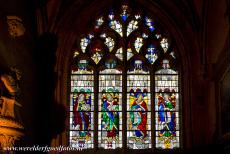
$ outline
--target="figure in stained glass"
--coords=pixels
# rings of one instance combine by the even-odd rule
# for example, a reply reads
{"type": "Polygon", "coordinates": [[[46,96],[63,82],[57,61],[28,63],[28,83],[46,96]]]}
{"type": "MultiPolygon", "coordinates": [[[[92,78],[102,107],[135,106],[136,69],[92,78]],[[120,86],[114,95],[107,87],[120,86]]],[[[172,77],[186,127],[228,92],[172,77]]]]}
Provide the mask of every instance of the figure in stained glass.
{"type": "Polygon", "coordinates": [[[103,94],[101,99],[102,99],[102,119],[102,130],[106,130],[107,131],[107,135],[108,139],[115,140],[116,140],[119,134],[119,113],[117,111],[119,110],[118,99],[116,94],[111,92],[112,93],[107,93],[103,94]]]}
{"type": "Polygon", "coordinates": [[[73,116],[74,114],[73,121],[73,125],[77,131],[78,129],[79,131],[79,136],[82,137],[90,137],[91,135],[89,131],[90,129],[90,125],[91,115],[89,111],[90,111],[91,103],[91,98],[90,94],[81,92],[82,93],[78,93],[75,102],[74,100],[73,111],[73,116]]]}
{"type": "Polygon", "coordinates": [[[176,103],[175,99],[175,95],[172,94],[172,95],[166,93],[165,95],[164,93],[164,97],[160,94],[158,97],[158,101],[159,113],[158,111],[159,116],[158,117],[160,133],[159,136],[169,137],[172,136],[176,136],[176,122],[175,120],[176,116],[174,110],[175,112],[175,103],[176,103]]]}
{"type": "Polygon", "coordinates": [[[144,98],[146,94],[146,93],[140,91],[142,90],[138,89],[137,89],[134,95],[134,100],[131,106],[131,111],[136,111],[134,112],[130,112],[131,123],[132,125],[133,130],[135,130],[134,136],[141,138],[142,138],[146,137],[147,133],[146,129],[147,121],[147,111],[148,111],[146,102],[145,102],[144,98]]]}

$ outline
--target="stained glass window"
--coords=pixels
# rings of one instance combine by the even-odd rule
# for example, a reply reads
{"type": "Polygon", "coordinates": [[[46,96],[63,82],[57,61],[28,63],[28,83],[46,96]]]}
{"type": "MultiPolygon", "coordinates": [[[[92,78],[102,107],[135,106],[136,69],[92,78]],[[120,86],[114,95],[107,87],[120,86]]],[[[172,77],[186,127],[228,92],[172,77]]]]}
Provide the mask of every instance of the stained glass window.
{"type": "Polygon", "coordinates": [[[179,99],[178,78],[178,72],[170,68],[169,61],[167,60],[163,60],[162,65],[163,65],[161,70],[156,71],[155,80],[155,104],[156,132],[156,147],[164,149],[172,149],[176,147],[179,147],[179,99]]]}
{"type": "Polygon", "coordinates": [[[71,75],[70,110],[70,121],[69,142],[71,147],[81,147],[84,149],[123,149],[159,149],[163,150],[176,149],[181,147],[181,132],[180,128],[181,110],[180,111],[181,98],[179,85],[180,79],[178,52],[172,37],[169,32],[163,29],[156,19],[145,12],[136,12],[137,9],[130,8],[126,3],[118,10],[110,10],[93,21],[94,29],[87,34],[83,34],[84,37],[77,39],[77,46],[73,46],[73,65],[71,75]]]}
{"type": "Polygon", "coordinates": [[[146,149],[151,148],[151,101],[150,96],[151,98],[150,89],[150,76],[148,71],[144,71],[142,68],[142,61],[138,60],[137,59],[134,63],[134,69],[130,71],[128,71],[127,80],[127,144],[128,148],[135,149],[146,149]]]}
{"type": "Polygon", "coordinates": [[[72,70],[71,80],[70,109],[70,146],[78,148],[89,149],[87,148],[92,148],[94,147],[93,140],[94,132],[93,134],[94,127],[93,116],[94,116],[93,112],[94,108],[94,92],[93,94],[94,88],[94,79],[93,72],[86,69],[87,63],[89,63],[85,60],[81,60],[78,64],[78,69],[76,70],[72,70]]]}
{"type": "Polygon", "coordinates": [[[100,148],[109,149],[115,149],[119,147],[120,149],[122,146],[122,112],[121,114],[122,108],[122,76],[121,71],[119,71],[115,69],[106,69],[102,71],[101,70],[99,77],[99,102],[98,106],[99,110],[98,127],[98,140],[99,146],[100,148]]]}

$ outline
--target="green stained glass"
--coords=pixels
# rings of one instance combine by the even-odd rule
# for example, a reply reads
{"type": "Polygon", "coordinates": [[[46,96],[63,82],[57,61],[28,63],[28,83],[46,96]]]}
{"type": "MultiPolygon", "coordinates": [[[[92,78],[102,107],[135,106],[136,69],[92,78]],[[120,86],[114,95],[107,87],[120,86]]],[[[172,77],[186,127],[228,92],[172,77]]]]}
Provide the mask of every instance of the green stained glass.
{"type": "Polygon", "coordinates": [[[139,65],[138,67],[138,71],[134,70],[135,71],[128,72],[127,79],[127,144],[128,148],[133,149],[147,149],[151,148],[151,108],[150,79],[150,75],[146,72],[144,71],[139,69],[139,65]],[[134,74],[138,72],[138,75],[134,74]],[[145,73],[142,74],[141,72],[145,72],[145,73]]]}
{"type": "Polygon", "coordinates": [[[179,63],[173,63],[177,60],[174,45],[167,33],[161,29],[160,24],[151,16],[146,16],[144,11],[133,13],[131,8],[124,2],[120,10],[111,11],[107,14],[99,16],[93,23],[92,31],[78,40],[77,49],[73,50],[73,64],[71,67],[70,102],[69,141],[70,147],[89,149],[93,149],[97,147],[100,149],[117,149],[124,148],[141,150],[142,149],[174,149],[180,147],[181,134],[180,125],[180,99],[179,78],[178,71],[174,68],[179,63]],[[94,105],[95,101],[97,105],[94,111],[94,105]],[[93,120],[97,117],[96,121],[93,120]]]}
{"type": "Polygon", "coordinates": [[[99,79],[99,102],[98,109],[99,107],[98,124],[98,131],[99,129],[98,137],[99,147],[105,149],[112,149],[121,148],[122,146],[122,112],[121,114],[122,108],[122,77],[121,72],[115,69],[107,69],[105,70],[100,72],[99,79]]]}

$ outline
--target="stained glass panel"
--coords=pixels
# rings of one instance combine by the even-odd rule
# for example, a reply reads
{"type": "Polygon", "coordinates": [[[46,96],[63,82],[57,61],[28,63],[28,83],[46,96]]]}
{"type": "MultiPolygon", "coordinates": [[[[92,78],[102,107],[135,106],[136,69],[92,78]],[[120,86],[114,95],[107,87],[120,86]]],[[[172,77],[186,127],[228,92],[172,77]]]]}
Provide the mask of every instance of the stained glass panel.
{"type": "Polygon", "coordinates": [[[107,47],[108,47],[110,52],[113,50],[115,42],[114,41],[111,37],[106,37],[105,39],[105,43],[107,47]]]}
{"type": "MultiPolygon", "coordinates": [[[[94,84],[94,77],[92,73],[94,72],[90,71],[87,71],[83,66],[77,71],[72,72],[71,80],[71,84],[70,105],[70,146],[78,148],[89,149],[94,147],[93,140],[94,132],[93,134],[94,126],[93,118],[94,104],[93,105],[94,96],[93,90],[94,84]]],[[[84,64],[85,61],[80,61],[84,64]]]]}
{"type": "Polygon", "coordinates": [[[97,19],[96,22],[95,28],[98,29],[104,22],[103,17],[101,17],[97,19]]]}
{"type": "Polygon", "coordinates": [[[175,60],[176,58],[175,53],[176,52],[172,51],[170,52],[170,56],[172,56],[175,60]]]}
{"type": "Polygon", "coordinates": [[[116,53],[116,57],[120,59],[122,62],[123,58],[123,48],[122,47],[118,49],[116,53]]]}
{"type": "Polygon", "coordinates": [[[179,124],[179,102],[178,81],[178,76],[177,72],[171,69],[169,65],[168,60],[163,60],[163,69],[160,70],[156,72],[155,79],[155,92],[156,90],[155,99],[155,118],[156,126],[155,124],[156,134],[156,147],[162,149],[169,149],[178,148],[179,146],[179,131],[180,133],[179,124]]]}
{"type": "Polygon", "coordinates": [[[128,148],[133,149],[146,149],[151,148],[151,104],[150,83],[150,77],[149,73],[142,70],[141,70],[140,66],[136,66],[134,70],[130,72],[128,72],[127,79],[127,144],[128,148]],[[146,73],[141,73],[141,72],[145,72],[146,73]]]}
{"type": "Polygon", "coordinates": [[[111,11],[109,15],[109,21],[110,19],[109,23],[109,27],[116,31],[121,37],[123,36],[122,27],[121,23],[117,20],[114,20],[114,15],[112,11],[111,11]]]}
{"type": "Polygon", "coordinates": [[[72,57],[77,57],[79,54],[80,53],[76,50],[75,52],[74,50],[74,56],[72,57]]]}
{"type": "Polygon", "coordinates": [[[145,23],[148,27],[151,32],[153,32],[155,29],[154,24],[152,20],[153,19],[148,18],[150,17],[145,17],[145,23]]]}
{"type": "Polygon", "coordinates": [[[132,32],[138,28],[138,21],[137,20],[133,20],[129,22],[127,29],[127,36],[129,36],[132,32]]]}
{"type": "Polygon", "coordinates": [[[130,48],[128,48],[127,51],[127,60],[128,60],[133,57],[132,49],[130,48]]]}
{"type": "Polygon", "coordinates": [[[99,148],[108,149],[112,149],[121,148],[122,146],[122,76],[121,71],[114,69],[107,69],[105,70],[100,72],[99,79],[99,98],[98,102],[99,102],[98,108],[99,113],[98,118],[98,140],[99,148]]]}
{"type": "Polygon", "coordinates": [[[127,11],[128,7],[127,5],[122,5],[122,10],[121,17],[123,21],[126,21],[129,15],[127,11]]]}
{"type": "Polygon", "coordinates": [[[74,50],[73,62],[78,64],[72,65],[71,76],[69,141],[71,147],[90,149],[97,147],[100,149],[118,149],[122,148],[135,149],[151,149],[155,147],[158,149],[174,149],[180,147],[180,122],[179,95],[178,72],[170,67],[171,62],[177,60],[173,45],[169,47],[170,39],[162,29],[158,29],[158,25],[153,18],[146,16],[142,13],[132,14],[131,9],[126,5],[122,5],[120,14],[115,14],[111,10],[107,16],[100,16],[93,23],[93,31],[79,40],[80,50],[74,50]],[[158,63],[164,57],[168,58],[172,61],[166,60],[162,60],[162,68],[154,73],[153,69],[149,70],[146,68],[159,68],[158,63]],[[93,72],[88,69],[103,70],[99,71],[96,82],[93,72]],[[98,112],[94,111],[94,101],[98,101],[96,108],[98,112]],[[128,70],[126,76],[119,69],[128,70]],[[127,144],[122,146],[122,141],[124,137],[127,144]],[[94,122],[95,115],[99,118],[94,122]],[[97,87],[94,87],[94,83],[98,83],[97,87]],[[98,136],[95,143],[94,136],[98,136]],[[124,85],[127,90],[123,92],[124,85]],[[121,107],[125,105],[126,111],[121,107]],[[99,129],[95,133],[95,127],[99,129]],[[149,81],[154,80],[155,84],[149,81]],[[88,64],[93,65],[88,68],[88,64]],[[125,127],[125,130],[121,129],[125,127]]]}
{"type": "Polygon", "coordinates": [[[85,51],[88,45],[91,41],[91,39],[95,36],[91,34],[90,34],[86,37],[81,39],[80,46],[83,53],[85,53],[85,51]]]}
{"type": "Polygon", "coordinates": [[[97,65],[103,56],[102,52],[100,48],[93,48],[91,52],[93,53],[91,57],[92,61],[93,60],[97,65]]]}
{"type": "Polygon", "coordinates": [[[167,38],[162,38],[161,42],[160,42],[162,49],[163,47],[164,52],[167,52],[168,48],[168,44],[169,46],[167,38]]]}
{"type": "Polygon", "coordinates": [[[157,60],[158,56],[156,52],[156,49],[154,45],[151,45],[147,48],[147,52],[146,57],[151,64],[155,64],[153,63],[157,60]]]}
{"type": "Polygon", "coordinates": [[[134,46],[137,52],[139,53],[140,50],[143,45],[143,38],[139,37],[137,37],[134,43],[134,46]]]}

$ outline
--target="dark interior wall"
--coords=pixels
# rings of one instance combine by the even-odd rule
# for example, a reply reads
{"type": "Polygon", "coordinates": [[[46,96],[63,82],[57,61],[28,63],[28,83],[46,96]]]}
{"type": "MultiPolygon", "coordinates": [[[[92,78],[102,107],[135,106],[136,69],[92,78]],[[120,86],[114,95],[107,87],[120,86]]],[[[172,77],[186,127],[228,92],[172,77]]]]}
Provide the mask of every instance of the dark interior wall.
{"type": "Polygon", "coordinates": [[[0,62],[0,67],[2,72],[9,70],[10,67],[15,67],[19,69],[22,73],[22,78],[20,82],[21,93],[20,95],[19,102],[22,106],[21,111],[21,116],[25,130],[25,136],[20,144],[27,145],[32,145],[34,141],[34,104],[36,100],[36,82],[34,56],[34,41],[36,34],[36,27],[35,8],[33,3],[29,0],[22,0],[18,1],[12,0],[8,0],[6,1],[0,1],[0,62]],[[7,16],[16,16],[22,19],[22,22],[26,30],[24,35],[19,37],[13,38],[8,34],[7,16]]]}
{"type": "Polygon", "coordinates": [[[222,128],[222,133],[223,135],[229,132],[230,132],[230,94],[229,96],[230,90],[230,71],[227,71],[225,76],[222,82],[222,86],[221,91],[222,91],[221,100],[221,108],[222,114],[221,113],[222,120],[221,118],[222,128]]]}

